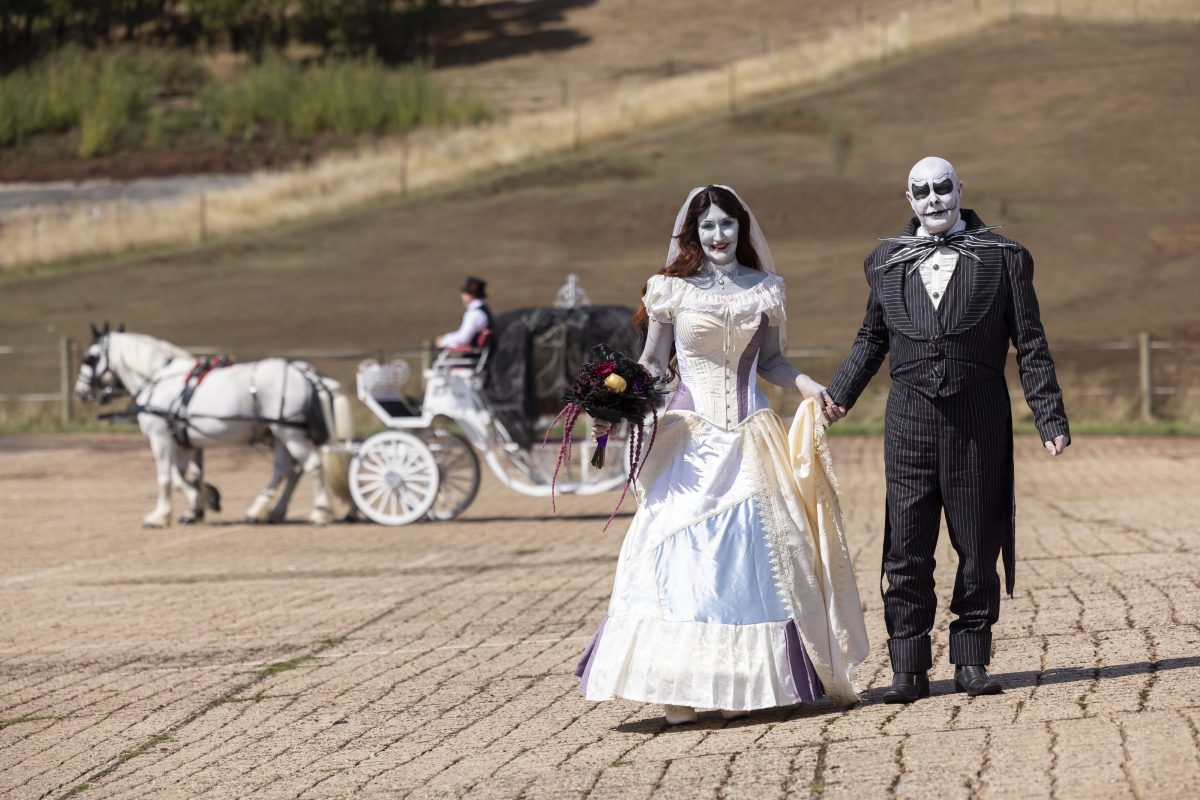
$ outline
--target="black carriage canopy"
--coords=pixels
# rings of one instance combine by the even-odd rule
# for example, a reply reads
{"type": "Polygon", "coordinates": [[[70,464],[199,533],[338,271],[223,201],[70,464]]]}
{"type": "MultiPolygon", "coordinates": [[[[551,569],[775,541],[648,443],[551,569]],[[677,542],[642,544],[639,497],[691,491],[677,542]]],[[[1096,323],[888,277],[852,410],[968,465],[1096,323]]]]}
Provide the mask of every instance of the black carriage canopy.
{"type": "Polygon", "coordinates": [[[557,415],[563,405],[562,397],[595,344],[605,343],[635,359],[641,353],[641,337],[631,324],[634,309],[616,305],[588,305],[571,308],[525,308],[496,316],[493,321],[489,356],[486,366],[485,392],[493,413],[517,444],[527,448],[546,434],[538,425],[557,415]]]}

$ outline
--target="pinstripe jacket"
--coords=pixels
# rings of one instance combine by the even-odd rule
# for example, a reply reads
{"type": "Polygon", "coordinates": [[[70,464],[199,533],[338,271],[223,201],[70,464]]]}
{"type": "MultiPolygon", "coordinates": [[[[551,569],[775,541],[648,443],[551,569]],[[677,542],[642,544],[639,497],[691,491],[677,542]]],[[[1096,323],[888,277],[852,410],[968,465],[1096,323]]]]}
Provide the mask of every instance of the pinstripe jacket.
{"type": "MultiPolygon", "coordinates": [[[[1014,344],[1023,389],[1043,442],[1069,432],[1060,389],[1041,321],[1033,281],[1033,259],[1024,247],[975,249],[979,262],[961,258],[939,307],[935,310],[918,275],[910,274],[911,262],[879,269],[899,245],[885,241],[866,258],[864,268],[870,291],[865,318],[848,355],[835,374],[828,391],[836,403],[850,409],[888,355],[891,378],[930,397],[951,396],[969,386],[1003,378],[1010,340],[1014,344]]],[[[985,227],[975,211],[964,209],[962,215],[968,230],[985,227]]],[[[913,217],[903,234],[915,235],[918,223],[913,217]]],[[[993,232],[982,232],[979,237],[1012,242],[993,232]]]]}

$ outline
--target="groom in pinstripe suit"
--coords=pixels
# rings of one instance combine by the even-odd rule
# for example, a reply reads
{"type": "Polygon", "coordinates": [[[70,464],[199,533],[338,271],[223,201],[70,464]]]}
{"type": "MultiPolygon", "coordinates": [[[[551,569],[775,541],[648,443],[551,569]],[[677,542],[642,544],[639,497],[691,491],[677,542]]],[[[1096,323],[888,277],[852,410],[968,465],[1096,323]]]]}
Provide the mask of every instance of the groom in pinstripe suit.
{"type": "Polygon", "coordinates": [[[999,693],[1002,687],[985,670],[991,654],[991,628],[999,615],[1000,587],[996,561],[1003,552],[1007,593],[1012,594],[1014,574],[1014,509],[1011,407],[1004,373],[1010,340],[1015,347],[1022,385],[1047,453],[1058,456],[1070,443],[1069,429],[1032,282],[1034,261],[1022,245],[994,233],[971,209],[960,209],[962,185],[951,163],[939,158],[925,158],[911,169],[906,194],[915,214],[901,236],[884,240],[864,262],[870,290],[866,316],[849,353],[827,390],[826,415],[837,420],[851,408],[887,355],[892,379],[885,417],[885,467],[887,486],[883,571],[888,580],[883,599],[894,682],[884,696],[885,702],[908,703],[929,695],[928,671],[932,663],[930,634],[935,618],[934,555],[942,513],[959,560],[951,606],[949,659],[955,666],[955,688],[972,696],[999,693]]]}

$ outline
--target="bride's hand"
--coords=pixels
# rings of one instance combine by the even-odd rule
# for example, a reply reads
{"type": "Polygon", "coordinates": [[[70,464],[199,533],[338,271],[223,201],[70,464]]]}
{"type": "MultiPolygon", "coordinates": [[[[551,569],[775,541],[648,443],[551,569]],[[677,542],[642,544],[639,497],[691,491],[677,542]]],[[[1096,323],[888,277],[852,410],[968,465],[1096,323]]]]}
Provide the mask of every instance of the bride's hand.
{"type": "Polygon", "coordinates": [[[614,424],[606,420],[594,418],[591,432],[591,436],[593,443],[609,433],[614,424]]]}
{"type": "Polygon", "coordinates": [[[819,405],[825,405],[826,391],[826,387],[804,374],[798,374],[795,379],[795,385],[802,395],[803,399],[816,398],[819,405]]]}
{"type": "Polygon", "coordinates": [[[815,398],[827,425],[832,424],[846,415],[846,410],[836,405],[824,386],[804,374],[799,374],[795,380],[795,384],[804,399],[815,398]]]}

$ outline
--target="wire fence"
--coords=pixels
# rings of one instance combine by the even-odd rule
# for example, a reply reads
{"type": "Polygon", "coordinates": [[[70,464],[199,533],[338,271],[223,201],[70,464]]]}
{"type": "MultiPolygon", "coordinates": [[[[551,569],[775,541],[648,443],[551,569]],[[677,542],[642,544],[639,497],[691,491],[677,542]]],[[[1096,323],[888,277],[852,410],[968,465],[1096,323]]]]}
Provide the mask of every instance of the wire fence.
{"type": "MultiPolygon", "coordinates": [[[[1200,340],[1164,339],[1144,332],[1133,339],[1063,343],[1052,348],[1067,408],[1073,418],[1102,422],[1177,420],[1194,421],[1200,418],[1200,340]]],[[[85,345],[63,336],[56,345],[0,345],[0,374],[6,378],[0,393],[0,420],[9,424],[32,420],[52,421],[68,427],[92,415],[72,394],[85,345]],[[8,386],[10,376],[40,377],[24,387],[8,386]],[[56,375],[56,388],[46,385],[51,375],[56,375]]],[[[308,361],[352,391],[357,365],[368,358],[382,363],[405,359],[413,369],[409,392],[418,398],[424,391],[423,370],[431,365],[435,352],[431,342],[417,347],[361,349],[330,349],[308,348],[236,352],[237,360],[247,361],[270,356],[308,361]]],[[[830,348],[790,348],[787,356],[804,371],[827,380],[846,352],[830,348]]],[[[888,382],[886,367],[859,401],[855,416],[864,422],[881,420],[888,382]]],[[[1015,358],[1008,359],[1008,379],[1016,420],[1028,420],[1015,358]]],[[[783,413],[799,399],[793,392],[765,385],[771,404],[783,413]]],[[[185,349],[199,357],[229,352],[228,348],[195,344],[185,349]]]]}
{"type": "Polygon", "coordinates": [[[914,50],[970,36],[991,25],[1021,16],[1057,17],[1081,21],[1200,21],[1200,3],[1192,0],[941,0],[906,7],[878,6],[878,16],[866,16],[875,4],[858,4],[864,19],[848,19],[835,27],[817,28],[790,42],[767,38],[766,43],[751,36],[736,45],[737,53],[715,49],[716,63],[663,61],[655,68],[669,75],[625,85],[612,73],[595,78],[557,77],[557,102],[538,112],[512,114],[490,125],[439,131],[421,131],[353,153],[331,153],[309,164],[258,174],[234,187],[177,194],[161,202],[135,202],[126,198],[15,210],[0,215],[0,270],[142,247],[189,243],[345,209],[381,196],[403,196],[453,184],[474,175],[705,114],[737,114],[757,98],[819,85],[851,68],[899,57],[914,50]]]}

